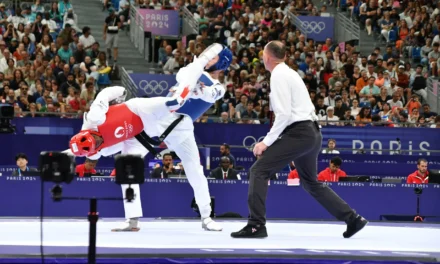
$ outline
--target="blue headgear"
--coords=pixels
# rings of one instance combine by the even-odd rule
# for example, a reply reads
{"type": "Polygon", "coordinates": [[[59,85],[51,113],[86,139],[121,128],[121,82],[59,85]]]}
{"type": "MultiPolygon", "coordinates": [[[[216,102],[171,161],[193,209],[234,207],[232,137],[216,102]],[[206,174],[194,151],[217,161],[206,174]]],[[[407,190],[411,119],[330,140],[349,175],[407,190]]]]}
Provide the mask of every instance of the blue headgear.
{"type": "Polygon", "coordinates": [[[212,65],[209,69],[205,70],[209,72],[220,70],[224,70],[223,71],[228,69],[232,61],[232,59],[233,55],[229,48],[224,45],[222,45],[223,47],[222,51],[218,54],[219,58],[216,64],[212,65]]]}

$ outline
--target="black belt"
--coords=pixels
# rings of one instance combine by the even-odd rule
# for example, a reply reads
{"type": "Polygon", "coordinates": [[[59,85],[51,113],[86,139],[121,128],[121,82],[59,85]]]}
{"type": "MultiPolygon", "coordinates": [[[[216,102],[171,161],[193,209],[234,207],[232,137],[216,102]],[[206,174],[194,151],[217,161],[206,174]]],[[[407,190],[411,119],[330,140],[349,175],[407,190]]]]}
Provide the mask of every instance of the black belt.
{"type": "Polygon", "coordinates": [[[286,131],[291,129],[300,124],[310,122],[314,123],[314,124],[318,130],[321,130],[319,123],[317,121],[305,120],[303,121],[301,121],[295,122],[286,127],[283,131],[282,134],[286,132],[286,131]]]}
{"type": "Polygon", "coordinates": [[[181,116],[174,121],[170,124],[170,125],[163,133],[159,138],[158,140],[155,140],[150,137],[143,131],[134,137],[145,147],[145,148],[157,158],[159,158],[162,156],[152,147],[155,146],[159,146],[172,131],[183,119],[185,115],[179,115],[181,116]]]}

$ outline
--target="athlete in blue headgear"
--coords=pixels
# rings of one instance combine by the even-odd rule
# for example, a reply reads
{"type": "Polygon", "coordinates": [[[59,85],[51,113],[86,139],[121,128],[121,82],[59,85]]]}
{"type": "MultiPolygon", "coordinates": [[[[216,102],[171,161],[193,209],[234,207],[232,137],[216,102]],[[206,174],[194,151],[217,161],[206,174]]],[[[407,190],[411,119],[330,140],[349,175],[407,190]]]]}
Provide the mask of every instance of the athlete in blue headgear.
{"type": "MultiPolygon", "coordinates": [[[[217,43],[211,45],[190,64],[179,70],[176,76],[177,84],[171,90],[170,97],[163,98],[157,97],[153,98],[155,105],[163,101],[163,107],[169,111],[158,109],[154,110],[155,114],[153,119],[149,121],[151,125],[145,130],[150,137],[161,136],[168,127],[179,118],[184,117],[164,140],[168,148],[174,151],[181,160],[188,180],[194,191],[195,198],[202,218],[202,228],[209,231],[221,231],[222,227],[210,218],[211,212],[211,201],[207,181],[200,163],[200,158],[194,135],[194,129],[193,122],[204,114],[215,102],[223,97],[226,91],[224,86],[219,82],[218,77],[221,71],[227,70],[232,60],[232,52],[226,47],[217,43]]],[[[127,221],[120,227],[113,231],[139,231],[138,218],[142,216],[142,207],[139,199],[136,201],[131,203],[124,201],[125,214],[127,221]]],[[[145,106],[145,113],[136,113],[140,116],[150,116],[147,112],[151,111],[151,106],[145,106]]],[[[128,186],[122,185],[123,195],[128,186]]],[[[139,187],[131,185],[134,190],[139,191],[139,187]]],[[[159,202],[156,206],[161,206],[159,202]]]]}
{"type": "MultiPolygon", "coordinates": [[[[189,65],[179,70],[176,77],[177,83],[173,89],[173,96],[176,100],[167,102],[167,106],[173,111],[182,107],[185,103],[187,99],[199,95],[204,92],[207,93],[208,89],[212,92],[215,91],[215,83],[221,84],[218,82],[212,82],[204,79],[207,79],[213,78],[218,80],[218,74],[222,71],[227,70],[227,69],[232,61],[232,52],[225,46],[221,44],[215,43],[208,47],[189,65]],[[196,85],[202,82],[202,86],[196,85]],[[201,91],[202,87],[204,87],[202,92],[201,91]]],[[[213,103],[220,98],[208,98],[209,103],[214,99],[213,103]]],[[[217,92],[220,92],[221,88],[217,88],[217,92]]],[[[207,108],[204,111],[208,110],[212,104],[207,108]]],[[[222,97],[225,92],[224,87],[222,97]]],[[[198,111],[203,110],[199,108],[198,111]]]]}

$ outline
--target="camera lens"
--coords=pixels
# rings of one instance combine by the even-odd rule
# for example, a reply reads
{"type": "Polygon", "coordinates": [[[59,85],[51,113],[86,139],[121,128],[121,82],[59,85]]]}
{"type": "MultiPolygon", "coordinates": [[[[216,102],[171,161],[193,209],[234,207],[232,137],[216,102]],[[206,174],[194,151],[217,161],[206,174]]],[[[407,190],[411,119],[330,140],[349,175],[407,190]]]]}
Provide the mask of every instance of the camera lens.
{"type": "Polygon", "coordinates": [[[415,194],[419,195],[417,194],[422,194],[422,191],[424,191],[420,188],[414,188],[414,189],[415,194]]]}

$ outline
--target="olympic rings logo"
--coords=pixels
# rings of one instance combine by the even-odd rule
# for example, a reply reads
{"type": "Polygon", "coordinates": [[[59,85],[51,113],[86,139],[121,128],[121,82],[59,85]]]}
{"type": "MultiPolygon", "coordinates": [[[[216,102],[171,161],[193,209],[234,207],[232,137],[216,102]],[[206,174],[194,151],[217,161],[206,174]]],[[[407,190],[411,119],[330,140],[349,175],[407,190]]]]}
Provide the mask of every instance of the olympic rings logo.
{"type": "Polygon", "coordinates": [[[258,143],[262,141],[264,138],[264,136],[261,137],[257,139],[255,137],[251,136],[246,136],[243,140],[243,147],[247,148],[249,151],[253,151],[254,146],[258,143]]]}
{"type": "Polygon", "coordinates": [[[148,80],[143,80],[139,82],[139,88],[144,91],[146,95],[162,95],[165,93],[164,92],[168,91],[168,83],[165,81],[164,80],[159,82],[155,80],[147,81],[148,80]]]}
{"type": "Polygon", "coordinates": [[[325,24],[324,22],[320,22],[310,21],[312,22],[306,21],[302,21],[301,25],[302,27],[306,32],[306,33],[311,34],[311,33],[318,34],[322,32],[325,28],[325,24]]]}

